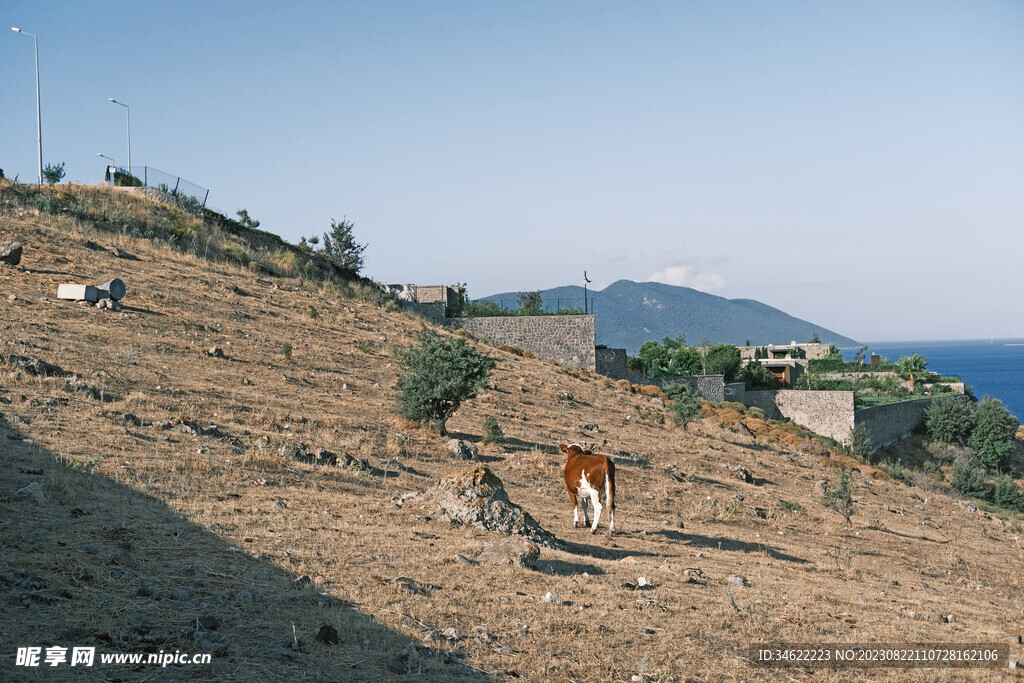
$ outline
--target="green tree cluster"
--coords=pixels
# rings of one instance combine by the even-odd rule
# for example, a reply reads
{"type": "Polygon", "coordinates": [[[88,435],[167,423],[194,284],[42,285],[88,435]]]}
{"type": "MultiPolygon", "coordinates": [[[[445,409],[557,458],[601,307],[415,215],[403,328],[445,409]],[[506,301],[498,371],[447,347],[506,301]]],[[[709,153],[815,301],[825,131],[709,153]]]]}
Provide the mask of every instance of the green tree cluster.
{"type": "Polygon", "coordinates": [[[706,374],[722,374],[729,383],[739,376],[742,362],[739,349],[735,346],[728,344],[711,345],[704,340],[700,347],[687,346],[685,335],[680,334],[675,338],[666,337],[661,343],[655,340],[649,341],[642,345],[635,360],[627,359],[627,367],[643,370],[649,377],[676,376],[688,376],[706,374]]]}
{"type": "Polygon", "coordinates": [[[1007,464],[1016,439],[1016,432],[1019,426],[1018,420],[1008,412],[1001,402],[987,395],[976,405],[964,396],[951,395],[936,397],[925,413],[925,422],[928,432],[934,439],[948,443],[969,446],[984,465],[997,469],[1003,469],[1007,464]]]}

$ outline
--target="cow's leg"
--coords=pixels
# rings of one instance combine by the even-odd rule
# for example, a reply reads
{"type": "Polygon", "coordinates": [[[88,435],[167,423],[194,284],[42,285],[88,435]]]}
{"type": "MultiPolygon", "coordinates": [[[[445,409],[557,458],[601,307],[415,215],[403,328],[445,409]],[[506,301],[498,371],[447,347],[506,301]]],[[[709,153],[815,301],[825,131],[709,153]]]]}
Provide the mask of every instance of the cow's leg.
{"type": "Polygon", "coordinates": [[[610,533],[615,532],[615,515],[614,492],[614,486],[610,477],[606,477],[605,487],[606,489],[606,502],[609,508],[610,522],[610,533]]]}
{"type": "Polygon", "coordinates": [[[591,534],[596,533],[600,516],[601,515],[602,507],[599,501],[599,491],[595,489],[589,491],[590,495],[590,499],[594,509],[594,520],[591,526],[591,534]]]}
{"type": "Polygon", "coordinates": [[[568,491],[570,499],[573,509],[574,518],[573,523],[574,527],[579,527],[579,503],[575,492],[570,489],[568,491]]]}
{"type": "Polygon", "coordinates": [[[581,490],[580,497],[580,504],[582,508],[583,512],[583,521],[582,526],[585,527],[590,525],[587,502],[588,502],[587,494],[581,490]]]}

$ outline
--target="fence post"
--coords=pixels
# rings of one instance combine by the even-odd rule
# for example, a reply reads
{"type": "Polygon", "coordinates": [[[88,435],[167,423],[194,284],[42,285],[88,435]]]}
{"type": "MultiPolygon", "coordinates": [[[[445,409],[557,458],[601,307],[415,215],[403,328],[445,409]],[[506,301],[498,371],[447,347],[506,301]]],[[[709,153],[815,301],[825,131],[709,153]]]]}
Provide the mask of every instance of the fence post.
{"type": "Polygon", "coordinates": [[[176,180],[176,184],[173,192],[171,193],[175,196],[177,196],[178,187],[180,183],[180,178],[179,176],[176,180]]]}
{"type": "Polygon", "coordinates": [[[209,190],[207,190],[205,195],[204,198],[202,205],[205,209],[205,205],[208,198],[209,190]]]}

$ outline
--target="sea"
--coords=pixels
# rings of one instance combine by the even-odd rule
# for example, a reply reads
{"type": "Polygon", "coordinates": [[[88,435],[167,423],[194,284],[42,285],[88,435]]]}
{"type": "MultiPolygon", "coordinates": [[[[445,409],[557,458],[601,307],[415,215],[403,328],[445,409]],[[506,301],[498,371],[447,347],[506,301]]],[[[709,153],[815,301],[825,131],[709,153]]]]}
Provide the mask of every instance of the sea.
{"type": "MultiPolygon", "coordinates": [[[[1009,412],[1024,423],[1024,338],[974,340],[902,342],[884,342],[868,343],[867,359],[872,354],[877,354],[895,363],[899,358],[916,353],[927,358],[927,370],[945,375],[956,375],[973,388],[974,395],[979,399],[987,395],[1000,400],[1009,412]]],[[[845,360],[852,360],[858,348],[842,349],[845,360]]]]}

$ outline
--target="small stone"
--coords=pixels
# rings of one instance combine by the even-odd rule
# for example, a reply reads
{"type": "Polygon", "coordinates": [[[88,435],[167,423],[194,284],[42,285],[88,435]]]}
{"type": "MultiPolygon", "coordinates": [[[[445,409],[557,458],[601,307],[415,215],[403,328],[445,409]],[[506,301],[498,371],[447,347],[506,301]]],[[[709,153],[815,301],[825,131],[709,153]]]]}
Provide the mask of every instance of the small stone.
{"type": "Polygon", "coordinates": [[[137,567],[137,562],[133,555],[125,549],[116,556],[116,562],[121,565],[126,567],[133,568],[137,567]]]}
{"type": "Polygon", "coordinates": [[[33,499],[36,503],[41,505],[46,503],[47,499],[40,484],[37,482],[31,482],[30,484],[14,492],[14,498],[24,497],[33,499]]]}
{"type": "Polygon", "coordinates": [[[213,615],[203,615],[197,618],[197,623],[201,630],[211,631],[217,629],[220,625],[219,619],[213,615]]]}
{"type": "Polygon", "coordinates": [[[181,589],[175,589],[170,593],[170,597],[175,600],[184,601],[191,599],[191,594],[189,590],[183,588],[181,589]]]}
{"type": "Polygon", "coordinates": [[[487,543],[481,553],[477,556],[476,561],[485,564],[489,563],[506,564],[528,568],[536,568],[540,553],[540,549],[537,544],[522,536],[515,535],[487,543]]]}
{"type": "Polygon", "coordinates": [[[216,653],[227,648],[231,644],[231,639],[227,636],[216,632],[202,631],[197,630],[193,635],[193,637],[202,650],[209,653],[216,653]]]}
{"type": "Polygon", "coordinates": [[[218,358],[225,358],[224,352],[222,347],[218,346],[213,346],[206,351],[207,355],[218,358]]]}
{"type": "Polygon", "coordinates": [[[549,592],[547,592],[543,598],[544,601],[550,604],[558,605],[562,605],[564,600],[556,594],[549,592]]]}
{"type": "Polygon", "coordinates": [[[868,597],[864,594],[860,594],[858,598],[860,603],[865,604],[869,601],[868,597]]]}
{"type": "Polygon", "coordinates": [[[738,586],[745,587],[750,585],[746,577],[739,575],[734,575],[729,577],[728,577],[727,581],[729,584],[738,586]]]}
{"type": "Polygon", "coordinates": [[[654,587],[652,583],[645,577],[642,576],[637,578],[637,588],[641,590],[649,590],[654,587]]]}
{"type": "Polygon", "coordinates": [[[13,302],[17,300],[17,296],[15,294],[11,294],[9,295],[8,296],[8,300],[13,302]]]}
{"type": "Polygon", "coordinates": [[[820,479],[815,483],[814,488],[814,493],[819,496],[824,496],[828,492],[829,486],[828,480],[824,479],[820,479]]]}
{"type": "Polygon", "coordinates": [[[456,629],[452,627],[453,628],[448,628],[441,631],[441,635],[450,642],[456,642],[460,640],[464,639],[464,635],[456,629]]]}

